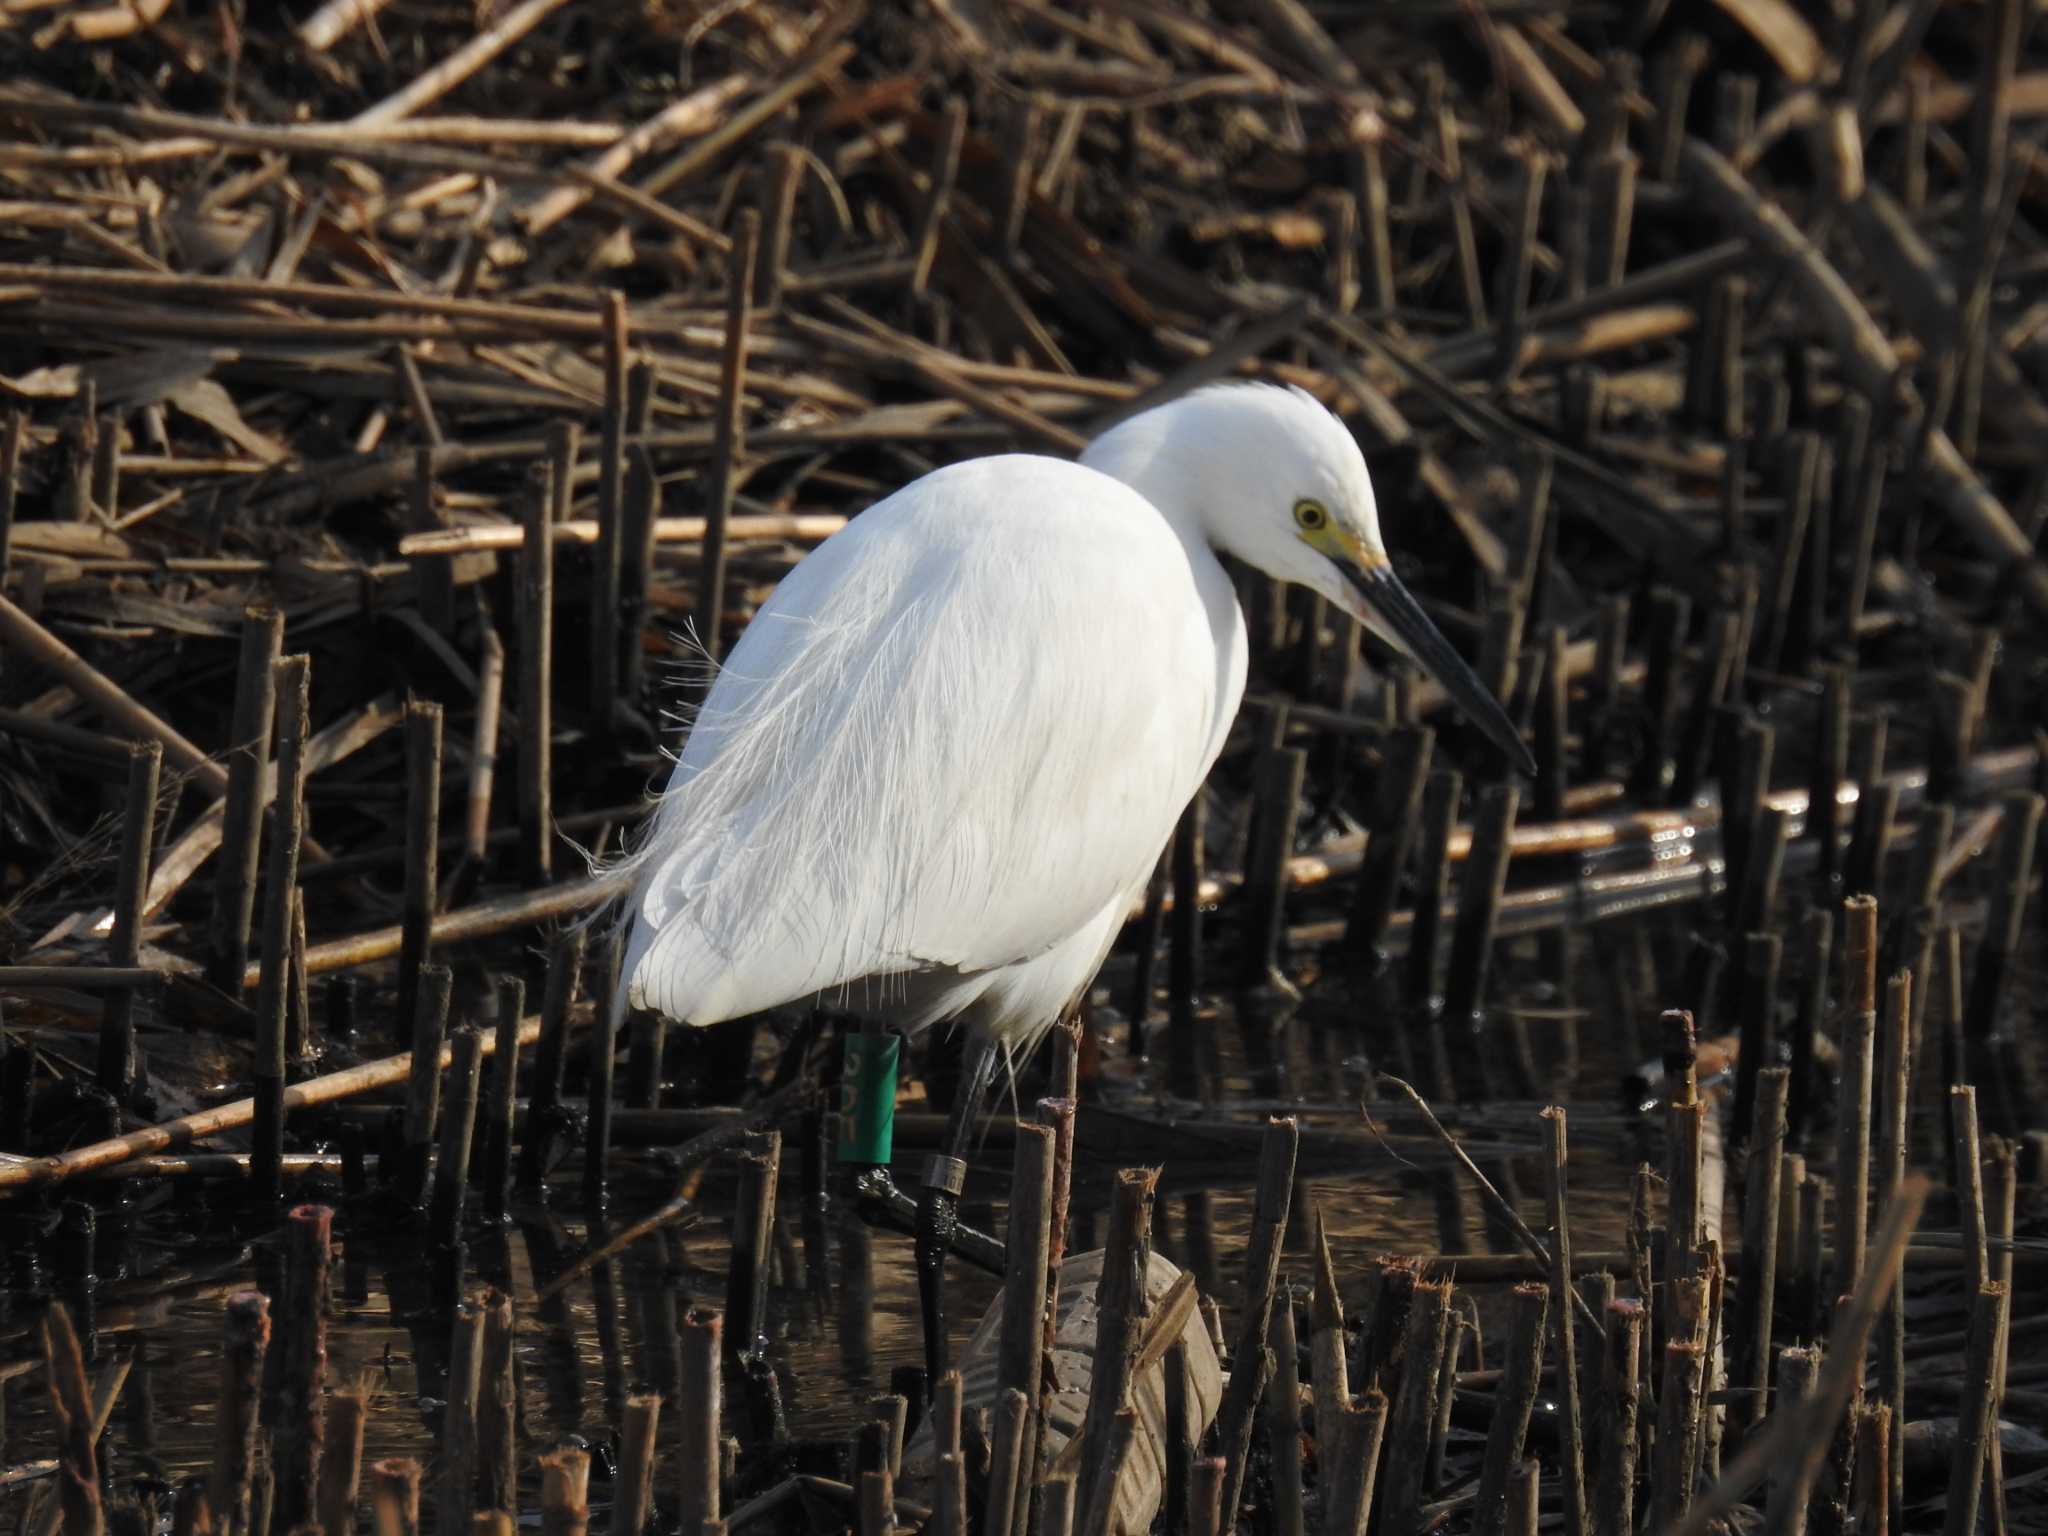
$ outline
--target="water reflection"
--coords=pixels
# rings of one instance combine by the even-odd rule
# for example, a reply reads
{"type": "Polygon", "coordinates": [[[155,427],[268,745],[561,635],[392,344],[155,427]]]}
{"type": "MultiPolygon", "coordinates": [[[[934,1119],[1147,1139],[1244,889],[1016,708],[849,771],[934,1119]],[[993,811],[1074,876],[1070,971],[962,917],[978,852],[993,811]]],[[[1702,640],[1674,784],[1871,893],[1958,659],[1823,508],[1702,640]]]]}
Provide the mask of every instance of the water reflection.
{"type": "MultiPolygon", "coordinates": [[[[1240,1285],[1253,1163],[1217,1136],[1232,1125],[1253,1134],[1265,1114],[1312,1103],[1303,1125],[1345,1131],[1348,1141],[1304,1145],[1303,1186],[1321,1206],[1342,1287],[1353,1287],[1372,1252],[1471,1251],[1506,1239],[1442,1165],[1363,1134],[1356,1107],[1370,1059],[1412,1075],[1444,1046],[1429,1019],[1396,1013],[1383,995],[1358,996],[1326,978],[1300,1007],[1256,1011],[1208,1001],[1190,1031],[1155,1030],[1153,1060],[1128,1060],[1120,1016],[1101,1008],[1105,1073],[1086,1088],[1069,1251],[1100,1246],[1107,1175],[1121,1163],[1165,1163],[1157,1241],[1228,1308],[1240,1285]],[[1151,1128],[1163,1112],[1185,1117],[1165,1134],[1151,1128]]],[[[193,1185],[82,1185],[54,1211],[0,1213],[0,1372],[39,1355],[34,1326],[51,1279],[87,1345],[89,1369],[126,1352],[132,1368],[105,1452],[117,1488],[139,1474],[173,1485],[211,1463],[225,1295],[252,1286],[282,1301],[280,1248],[264,1233],[247,1243],[228,1195],[193,1185]]],[[[657,1160],[620,1154],[609,1216],[590,1221],[576,1201],[573,1166],[551,1204],[521,1200],[508,1227],[473,1226],[463,1253],[466,1288],[497,1285],[516,1300],[515,1400],[527,1508],[535,1454],[576,1437],[599,1453],[592,1500],[609,1500],[605,1455],[629,1394],[681,1392],[683,1308],[723,1305],[736,1177],[726,1160],[703,1169],[690,1193],[698,1225],[661,1227],[555,1288],[593,1250],[676,1197],[657,1160]]],[[[803,1446],[852,1436],[880,1396],[908,1391],[919,1354],[910,1239],[864,1226],[827,1193],[832,1126],[822,1114],[785,1127],[793,1177],[783,1178],[769,1249],[763,1354],[729,1364],[726,1430],[750,1446],[783,1432],[803,1446]]],[[[331,1182],[300,1191],[338,1202],[329,1385],[369,1372],[375,1386],[364,1459],[432,1455],[448,1390],[450,1338],[427,1245],[371,1203],[346,1201],[331,1182]]],[[[1618,1247],[1637,1147],[1617,1116],[1574,1128],[1574,1225],[1583,1248],[1618,1247]]],[[[1522,990],[1539,1004],[1525,1025],[1538,1050],[1530,1069],[1603,1104],[1629,1064],[1633,1041],[1562,1039],[1558,993],[1522,990]]],[[[7,1375],[0,1465],[48,1456],[54,1443],[40,1371],[7,1375]]],[[[1534,1181],[1532,1104],[1526,1128],[1501,1109],[1467,1132],[1520,1136],[1481,1160],[1505,1192],[1534,1181]]],[[[968,1186],[975,1225],[1001,1232],[1008,1154],[994,1143],[968,1186]]],[[[961,1343],[997,1292],[994,1279],[962,1266],[954,1278],[961,1343]]],[[[1307,1274],[1305,1229],[1291,1232],[1286,1268],[1298,1280],[1307,1274]]],[[[1496,961],[1510,978],[1539,969],[1505,940],[1496,961]]],[[[0,1524],[15,1525],[25,1492],[0,1490],[0,1524]]],[[[1605,999],[1604,962],[1582,992],[1605,999]]],[[[664,1441],[680,1416],[663,1414],[664,1441]]]]}

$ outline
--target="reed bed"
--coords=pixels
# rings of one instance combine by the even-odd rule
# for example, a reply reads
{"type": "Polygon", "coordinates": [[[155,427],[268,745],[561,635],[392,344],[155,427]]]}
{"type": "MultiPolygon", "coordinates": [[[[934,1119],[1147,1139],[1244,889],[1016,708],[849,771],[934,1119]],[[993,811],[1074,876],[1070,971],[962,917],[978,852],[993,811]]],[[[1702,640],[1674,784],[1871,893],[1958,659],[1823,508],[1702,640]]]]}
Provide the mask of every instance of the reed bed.
{"type": "Polygon", "coordinates": [[[31,1535],[481,1531],[988,1533],[1506,1533],[2039,1531],[2041,1377],[2022,1291],[2044,1269],[2038,991],[2048,316],[2040,299],[2048,33],[2024,3],[1586,7],[1484,0],[1362,8],[1284,0],[670,6],[345,0],[298,8],[5,0],[0,8],[0,1213],[0,1516],[31,1535]],[[1535,744],[1537,777],[1512,783],[1428,684],[1312,596],[1244,579],[1255,657],[1247,709],[1088,1001],[987,1128],[955,1252],[996,1294],[956,1373],[872,1376],[878,1239],[907,1220],[848,1175],[936,1141],[954,1070],[943,1044],[903,1048],[901,1103],[856,1091],[895,1044],[853,1021],[792,1013],[689,1033],[643,1016],[606,1038],[617,965],[585,854],[617,850],[711,665],[802,553],[917,472],[994,450],[1066,454],[1147,404],[1231,377],[1305,388],[1359,433],[1394,559],[1535,744]],[[610,1296],[615,1262],[656,1264],[636,1357],[611,1336],[598,1437],[536,1435],[527,1378],[573,1287],[610,1296]],[[389,1455],[390,1394],[332,1359],[349,1248],[396,1236],[413,1256],[423,1422],[389,1455]],[[117,1479],[152,1438],[141,1308],[206,1306],[209,1454],[117,1479]],[[218,1273],[119,1286],[127,1253],[176,1219],[236,1245],[218,1273]],[[790,1344],[834,1318],[848,1356],[834,1435],[810,1435],[790,1344]],[[1361,1179],[1429,1201],[1435,1242],[1371,1230],[1361,1179]],[[508,1221],[551,1231],[551,1264],[500,1262],[508,1221]],[[715,1244],[715,1276],[661,1271],[682,1233],[715,1244]]]}

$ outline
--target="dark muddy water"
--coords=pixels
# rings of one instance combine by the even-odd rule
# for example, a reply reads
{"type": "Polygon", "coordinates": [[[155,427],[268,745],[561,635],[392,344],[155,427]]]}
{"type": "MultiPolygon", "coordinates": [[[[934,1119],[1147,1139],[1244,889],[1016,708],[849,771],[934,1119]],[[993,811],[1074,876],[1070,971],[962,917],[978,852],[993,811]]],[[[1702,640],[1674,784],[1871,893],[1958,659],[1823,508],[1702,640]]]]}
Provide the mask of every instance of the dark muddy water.
{"type": "MultiPolygon", "coordinates": [[[[1158,1250],[1195,1271],[1233,1317],[1257,1153],[1213,1146],[1201,1130],[1223,1122],[1254,1130],[1267,1111],[1299,1111],[1305,1134],[1300,1183],[1321,1202],[1341,1284],[1350,1289],[1372,1252],[1430,1253],[1457,1239],[1441,1202],[1441,1161],[1408,1138],[1374,1134],[1393,1102],[1357,1107],[1364,1076],[1357,1019],[1334,985],[1311,984],[1305,1006],[1277,1028],[1217,1011],[1202,1103],[1171,1099],[1162,1017],[1153,1021],[1158,1060],[1132,1063],[1114,1007],[1101,1009],[1107,1044],[1093,1102],[1143,1118],[1178,1115],[1182,1128],[1159,1133],[1107,1116],[1083,1124],[1070,1252],[1098,1245],[1106,1177],[1123,1163],[1165,1163],[1154,1233],[1158,1250]]],[[[173,1180],[71,1188],[64,1202],[7,1211],[0,1344],[6,1417],[0,1464],[22,1469],[54,1450],[36,1323],[53,1289],[74,1311],[93,1367],[126,1354],[132,1366],[102,1449],[118,1488],[134,1479],[174,1481],[211,1463],[224,1298],[251,1285],[279,1294],[282,1263],[274,1232],[250,1226],[229,1189],[173,1180]],[[98,1278],[89,1289],[65,1284],[55,1261],[88,1201],[96,1206],[98,1278]]],[[[659,1150],[621,1151],[607,1225],[592,1228],[571,1176],[555,1185],[550,1204],[520,1204],[510,1225],[471,1231],[468,1280],[508,1288],[515,1300],[522,1474],[530,1479],[533,1454],[572,1436],[608,1448],[629,1392],[677,1390],[681,1309],[723,1302],[735,1181],[722,1159],[703,1171],[687,1215],[537,1301],[538,1292],[593,1246],[674,1198],[659,1150]]],[[[897,1371],[920,1362],[910,1239],[864,1228],[842,1210],[810,1223],[793,1138],[785,1144],[769,1322],[772,1362],[792,1437],[818,1442],[850,1434],[897,1371]]],[[[447,1368],[446,1311],[433,1305],[422,1239],[370,1205],[347,1202],[331,1173],[301,1179],[295,1196],[337,1204],[328,1381],[374,1386],[365,1457],[434,1455],[447,1368]]],[[[1543,961],[1535,938],[1506,942],[1499,958],[1550,1099],[1572,1105],[1573,1238],[1581,1251],[1620,1247],[1632,1168],[1662,1155],[1656,1138],[1627,1105],[1621,1084],[1639,1060],[1641,1021],[1594,1021],[1611,996],[1590,944],[1573,951],[1577,1006],[1525,981],[1543,961]]],[[[1518,1185],[1524,1219],[1542,1226],[1535,1100],[1448,1115],[1492,1175],[1518,1185]]],[[[963,1214],[1000,1233],[1009,1151],[992,1143],[978,1161],[963,1214]]],[[[955,1264],[951,1315],[962,1342],[997,1292],[994,1279],[955,1264]]],[[[1472,1250],[1494,1243],[1476,1194],[1461,1186],[1456,1220],[1472,1250]]],[[[0,1487],[0,1530],[18,1529],[36,1484],[0,1487]]],[[[1284,1270],[1305,1286],[1310,1266],[1297,1235],[1284,1270]]],[[[1124,994],[1126,969],[1114,967],[1097,994],[1104,1005],[1124,994]]],[[[1488,1337],[1498,1339],[1497,1292],[1480,1292],[1488,1337]]],[[[898,1149],[899,1177],[913,1187],[922,1154],[898,1149]]],[[[610,1498],[601,1459],[591,1487],[594,1507],[610,1498]]]]}

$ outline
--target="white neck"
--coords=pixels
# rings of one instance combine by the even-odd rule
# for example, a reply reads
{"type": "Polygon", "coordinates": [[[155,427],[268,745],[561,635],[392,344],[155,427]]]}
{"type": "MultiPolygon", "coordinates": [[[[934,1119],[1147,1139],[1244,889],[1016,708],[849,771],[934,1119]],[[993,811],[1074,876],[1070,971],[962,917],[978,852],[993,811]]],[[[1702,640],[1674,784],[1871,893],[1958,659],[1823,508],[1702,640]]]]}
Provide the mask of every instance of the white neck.
{"type": "Polygon", "coordinates": [[[1221,547],[1207,516],[1200,453],[1190,452],[1189,434],[1175,431],[1184,402],[1177,406],[1149,411],[1118,425],[1090,443],[1079,461],[1132,487],[1156,509],[1186,545],[1212,551],[1221,547]]]}

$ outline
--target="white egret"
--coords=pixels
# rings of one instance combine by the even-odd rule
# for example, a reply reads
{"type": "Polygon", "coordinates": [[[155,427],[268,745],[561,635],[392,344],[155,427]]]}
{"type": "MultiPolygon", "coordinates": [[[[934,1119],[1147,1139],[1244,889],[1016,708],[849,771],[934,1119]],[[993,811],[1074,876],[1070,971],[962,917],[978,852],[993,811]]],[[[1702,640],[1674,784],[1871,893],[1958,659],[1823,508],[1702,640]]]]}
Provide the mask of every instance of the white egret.
{"type": "Polygon", "coordinates": [[[945,1364],[942,1276],[968,1137],[1000,1061],[1021,1059],[1091,982],[1187,804],[1217,757],[1243,695],[1247,657],[1246,622],[1218,552],[1316,592],[1421,663],[1526,774],[1534,765],[1504,712],[1390,570],[1365,461],[1351,433],[1307,393],[1265,385],[1220,385],[1141,413],[1095,439],[1077,463],[1023,454],[982,458],[936,470],[870,508],[799,563],[755,615],[712,686],[642,840],[619,870],[630,892],[620,1003],[702,1026],[805,1000],[881,1018],[907,1032],[947,1019],[968,1028],[968,1058],[945,1157],[936,1158],[920,1204],[917,1259],[932,1380],[945,1364]]]}

